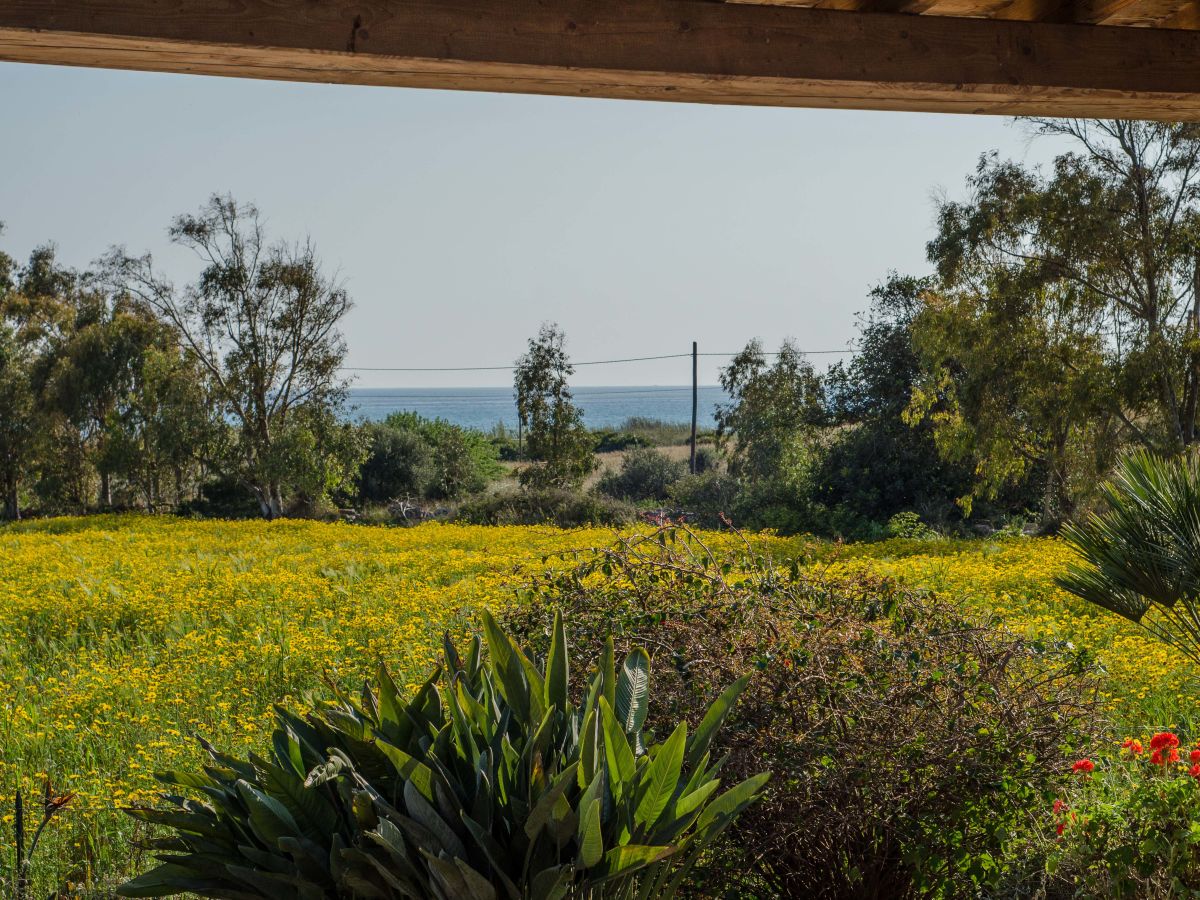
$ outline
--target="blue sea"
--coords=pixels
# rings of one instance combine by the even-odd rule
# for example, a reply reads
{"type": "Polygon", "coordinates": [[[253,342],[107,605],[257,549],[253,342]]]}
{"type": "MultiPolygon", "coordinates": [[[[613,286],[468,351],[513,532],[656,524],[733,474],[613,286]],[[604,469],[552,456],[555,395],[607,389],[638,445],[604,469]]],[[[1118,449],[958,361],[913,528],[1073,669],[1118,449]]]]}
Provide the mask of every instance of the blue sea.
{"type": "MultiPolygon", "coordinates": [[[[441,418],[462,426],[488,431],[501,422],[515,431],[517,423],[512,387],[483,387],[479,388],[360,388],[350,390],[351,413],[356,418],[377,421],[396,411],[413,411],[429,418],[441,418]]],[[[609,387],[579,387],[573,389],[574,398],[583,410],[585,424],[591,428],[615,428],[631,417],[644,417],[674,423],[690,423],[691,409],[691,386],[613,386],[609,387]]],[[[699,386],[698,423],[701,429],[714,427],[714,406],[727,398],[720,386],[699,386]]]]}

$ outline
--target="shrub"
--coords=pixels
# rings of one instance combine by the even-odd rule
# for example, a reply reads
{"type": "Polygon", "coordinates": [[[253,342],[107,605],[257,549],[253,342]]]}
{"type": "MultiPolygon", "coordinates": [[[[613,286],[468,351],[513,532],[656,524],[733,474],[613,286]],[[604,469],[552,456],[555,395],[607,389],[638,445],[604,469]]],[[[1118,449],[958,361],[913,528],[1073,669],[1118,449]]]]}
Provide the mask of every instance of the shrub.
{"type": "Polygon", "coordinates": [[[649,442],[638,436],[622,431],[600,430],[593,432],[596,441],[594,451],[596,453],[606,453],[624,451],[634,448],[649,446],[649,442]]]}
{"type": "Polygon", "coordinates": [[[378,423],[370,423],[366,427],[370,443],[368,455],[359,473],[359,495],[362,500],[374,503],[385,503],[393,498],[410,496],[423,497],[434,478],[433,449],[422,435],[415,431],[392,428],[378,423]]]}
{"type": "Polygon", "coordinates": [[[897,513],[891,517],[887,524],[886,531],[888,537],[916,540],[929,540],[939,538],[938,533],[924,523],[916,512],[907,511],[897,513]]]}
{"type": "Polygon", "coordinates": [[[899,589],[893,582],[863,577],[842,581],[807,580],[751,553],[717,556],[687,531],[667,529],[649,537],[631,539],[595,561],[539,580],[527,603],[506,613],[512,628],[544,643],[554,614],[561,609],[582,645],[596,649],[611,629],[621,642],[654,647],[659,668],[667,670],[648,729],[666,731],[678,720],[696,721],[708,699],[731,678],[757,673],[716,749],[729,755],[728,770],[739,774],[768,768],[776,774],[763,802],[743,816],[731,845],[703,872],[707,894],[741,896],[840,897],[967,896],[1000,879],[1011,837],[1064,768],[1063,747],[1091,735],[1093,682],[1087,657],[1065,646],[1045,646],[964,617],[953,603],[899,589]]]}
{"type": "Polygon", "coordinates": [[[702,474],[708,472],[717,470],[719,466],[719,456],[714,447],[704,446],[698,446],[696,450],[695,459],[695,474],[702,474]]]}
{"type": "Polygon", "coordinates": [[[197,498],[180,505],[178,514],[184,516],[197,516],[236,519],[257,517],[261,515],[257,503],[240,480],[229,476],[209,478],[200,485],[197,498]]]}
{"type": "Polygon", "coordinates": [[[1079,760],[1067,785],[1045,817],[1047,832],[1052,826],[1056,837],[1047,868],[1055,878],[1088,897],[1146,897],[1193,896],[1200,891],[1200,837],[1196,824],[1200,819],[1200,750],[1179,747],[1179,739],[1173,732],[1162,732],[1144,741],[1127,739],[1118,758],[1103,761],[1079,760]]]}
{"type": "Polygon", "coordinates": [[[469,499],[458,507],[457,520],[473,524],[492,525],[524,525],[551,524],[566,528],[590,525],[621,525],[633,523],[637,518],[637,510],[630,504],[599,495],[566,488],[529,488],[488,495],[478,495],[469,499]]]}
{"type": "Polygon", "coordinates": [[[401,412],[390,415],[381,423],[372,423],[366,426],[371,448],[359,474],[359,496],[368,503],[385,503],[394,499],[410,497],[425,499],[453,498],[484,489],[489,480],[500,475],[497,446],[484,434],[457,426],[440,419],[427,419],[415,413],[401,412]]]}
{"type": "Polygon", "coordinates": [[[721,527],[724,518],[734,513],[741,491],[738,480],[727,473],[714,470],[695,475],[686,475],[671,486],[668,492],[671,499],[684,510],[693,515],[693,521],[705,527],[721,527]]]}
{"type": "MultiPolygon", "coordinates": [[[[634,416],[626,419],[618,431],[634,436],[649,446],[663,446],[685,444],[690,438],[690,423],[669,421],[643,416],[634,416]]],[[[711,430],[701,432],[705,438],[710,439],[712,435],[711,430]]]]}
{"type": "Polygon", "coordinates": [[[709,746],[747,680],[727,688],[692,732],[682,722],[663,743],[646,742],[641,729],[649,708],[649,658],[635,648],[617,668],[610,642],[580,704],[570,700],[570,664],[562,618],[556,618],[544,667],[534,664],[485,612],[486,661],[477,636],[464,659],[446,639],[443,666],[407,701],[385,671],[356,698],[346,694],[303,717],[280,711],[270,756],[236,760],[207,747],[212,763],[202,773],[162,775],[164,782],[205,799],[169,798],[173,809],[131,809],[133,817],[170,829],[172,836],[153,842],[163,864],[120,888],[124,896],[142,897],[184,893],[233,897],[341,897],[545,900],[568,897],[672,897],[688,870],[747,806],[755,801],[768,776],[759,774],[721,793],[709,746]]]}
{"type": "Polygon", "coordinates": [[[652,500],[661,501],[668,499],[670,487],[687,473],[687,463],[671,459],[661,452],[652,448],[636,448],[626,452],[619,470],[606,473],[599,481],[597,488],[600,492],[614,498],[636,502],[652,500]]]}

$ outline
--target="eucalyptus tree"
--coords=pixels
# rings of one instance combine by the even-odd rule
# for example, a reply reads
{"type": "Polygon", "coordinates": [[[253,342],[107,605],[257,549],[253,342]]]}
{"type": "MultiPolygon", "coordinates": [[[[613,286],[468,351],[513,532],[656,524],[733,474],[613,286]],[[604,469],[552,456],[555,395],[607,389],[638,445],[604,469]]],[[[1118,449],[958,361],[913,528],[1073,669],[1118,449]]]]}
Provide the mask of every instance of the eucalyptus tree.
{"type": "Polygon", "coordinates": [[[976,467],[976,485],[965,501],[1033,476],[1042,482],[1046,518],[1070,516],[1112,464],[1116,450],[1130,443],[1165,452],[1197,443],[1200,393],[1200,132],[1193,125],[1098,120],[1028,120],[1032,133],[1068,143],[1046,172],[985,154],[968,182],[968,198],[939,204],[937,233],[926,249],[939,277],[913,327],[923,366],[910,411],[911,420],[929,419],[943,454],[976,467]]]}
{"type": "Polygon", "coordinates": [[[751,482],[777,478],[786,471],[797,448],[812,428],[825,422],[823,387],[812,366],[791,339],[783,342],[773,361],[769,359],[759,340],[751,340],[720,374],[720,383],[730,400],[716,407],[717,436],[730,451],[730,473],[751,482]]]}
{"type": "Polygon", "coordinates": [[[83,501],[79,485],[82,460],[60,446],[64,433],[46,401],[43,389],[48,372],[73,318],[67,297],[75,282],[75,274],[56,265],[52,246],[36,247],[25,264],[18,266],[9,256],[0,252],[0,486],[3,490],[3,516],[11,519],[20,518],[22,497],[50,475],[75,483],[73,491],[83,501]]]}
{"type": "Polygon", "coordinates": [[[1011,303],[1014,298],[1039,292],[1054,298],[1046,313],[1047,328],[1095,343],[1112,375],[1114,390],[1107,399],[1110,414],[1119,419],[1130,439],[1148,448],[1173,449],[1197,443],[1200,418],[1200,148],[1200,129],[1191,124],[1069,119],[1028,121],[1033,134],[1067,141],[1072,150],[1058,155],[1047,173],[986,154],[968,183],[969,197],[961,202],[942,201],[938,211],[938,232],[927,248],[945,290],[973,296],[977,303],[995,306],[1011,303]]]}
{"type": "Polygon", "coordinates": [[[540,464],[522,470],[521,477],[524,484],[578,486],[595,468],[594,439],[583,424],[582,411],[575,403],[568,381],[574,370],[566,350],[566,335],[556,324],[547,323],[542,325],[537,336],[529,340],[527,351],[517,360],[514,373],[514,389],[519,419],[524,430],[526,456],[540,464]]]}
{"type": "Polygon", "coordinates": [[[23,349],[18,322],[13,320],[16,262],[8,255],[0,250],[0,483],[3,517],[9,519],[20,518],[20,488],[32,447],[32,427],[33,397],[29,379],[27,359],[23,349]]]}
{"type": "Polygon", "coordinates": [[[115,248],[104,261],[109,283],[144,302],[181,335],[184,346],[206,375],[221,412],[237,425],[238,441],[231,467],[252,490],[265,518],[283,515],[285,491],[322,491],[350,479],[359,446],[331,415],[344,403],[348,382],[338,374],[347,350],[338,326],[353,304],[341,283],[324,272],[311,241],[292,243],[269,240],[257,208],[215,194],[196,213],[177,216],[168,231],[171,242],[195,252],[202,266],[194,281],[179,289],[156,269],[150,254],[135,258],[115,248]]]}

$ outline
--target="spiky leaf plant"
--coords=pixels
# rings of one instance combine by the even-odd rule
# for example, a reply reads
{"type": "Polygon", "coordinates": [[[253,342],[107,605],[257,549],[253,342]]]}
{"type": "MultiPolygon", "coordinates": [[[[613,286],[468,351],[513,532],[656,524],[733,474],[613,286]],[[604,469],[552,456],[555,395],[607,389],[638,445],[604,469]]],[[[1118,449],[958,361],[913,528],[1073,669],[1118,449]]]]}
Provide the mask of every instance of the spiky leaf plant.
{"type": "Polygon", "coordinates": [[[1111,480],[1101,487],[1107,509],[1063,530],[1066,538],[1082,557],[1056,582],[1065,590],[1141,625],[1194,660],[1200,663],[1200,456],[1194,453],[1175,458],[1164,458],[1143,452],[1125,457],[1111,480]]]}
{"type": "Polygon", "coordinates": [[[768,776],[760,774],[721,793],[708,746],[747,682],[741,679],[726,690],[691,734],[682,722],[665,741],[643,746],[642,728],[649,699],[649,658],[637,648],[617,666],[610,641],[582,702],[570,699],[568,647],[561,617],[556,617],[549,653],[540,667],[485,613],[486,657],[477,636],[464,659],[447,638],[443,664],[411,698],[404,698],[385,670],[356,697],[343,695],[301,718],[280,708],[270,756],[236,760],[205,744],[212,761],[199,773],[161,775],[182,794],[168,797],[169,808],[129,810],[135,818],[171,829],[171,836],[153,841],[161,865],[121,887],[123,896],[143,897],[185,893],[232,898],[406,898],[446,900],[553,900],[557,898],[654,898],[674,896],[693,863],[759,794],[768,776]]]}

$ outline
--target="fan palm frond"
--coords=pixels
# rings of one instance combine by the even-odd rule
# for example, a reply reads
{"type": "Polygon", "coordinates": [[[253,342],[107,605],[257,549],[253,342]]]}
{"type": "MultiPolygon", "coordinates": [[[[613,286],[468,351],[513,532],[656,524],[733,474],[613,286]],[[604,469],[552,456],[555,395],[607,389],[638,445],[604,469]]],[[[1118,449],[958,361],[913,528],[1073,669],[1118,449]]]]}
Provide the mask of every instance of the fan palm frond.
{"type": "Polygon", "coordinates": [[[1101,487],[1107,509],[1064,529],[1064,536],[1081,557],[1055,582],[1066,591],[1139,624],[1200,662],[1200,455],[1193,453],[1178,458],[1165,458],[1141,451],[1125,458],[1111,480],[1101,487]]]}

